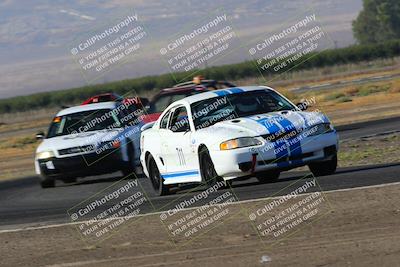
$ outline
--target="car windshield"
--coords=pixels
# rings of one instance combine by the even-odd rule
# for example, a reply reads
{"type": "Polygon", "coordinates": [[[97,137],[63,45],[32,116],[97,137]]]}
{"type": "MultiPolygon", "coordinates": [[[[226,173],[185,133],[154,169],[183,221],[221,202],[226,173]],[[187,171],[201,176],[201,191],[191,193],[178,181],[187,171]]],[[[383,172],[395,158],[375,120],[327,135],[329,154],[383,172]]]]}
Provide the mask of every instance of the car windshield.
{"type": "Polygon", "coordinates": [[[101,109],[99,110],[95,110],[79,112],[56,117],[53,120],[50,126],[47,138],[66,135],[74,133],[95,131],[114,128],[118,128],[122,126],[115,112],[110,109],[101,109]]]}
{"type": "Polygon", "coordinates": [[[191,105],[193,120],[196,129],[204,128],[212,125],[220,121],[228,120],[241,117],[245,117],[272,112],[278,111],[295,109],[295,106],[275,92],[270,90],[260,90],[258,91],[252,91],[221,96],[196,102],[191,105]]]}
{"type": "Polygon", "coordinates": [[[193,90],[194,91],[188,91],[179,93],[169,94],[165,94],[158,97],[150,104],[150,108],[148,112],[148,113],[152,114],[153,113],[160,113],[164,111],[170,104],[174,102],[182,99],[188,96],[198,93],[202,92],[201,91],[197,91],[193,90]]]}

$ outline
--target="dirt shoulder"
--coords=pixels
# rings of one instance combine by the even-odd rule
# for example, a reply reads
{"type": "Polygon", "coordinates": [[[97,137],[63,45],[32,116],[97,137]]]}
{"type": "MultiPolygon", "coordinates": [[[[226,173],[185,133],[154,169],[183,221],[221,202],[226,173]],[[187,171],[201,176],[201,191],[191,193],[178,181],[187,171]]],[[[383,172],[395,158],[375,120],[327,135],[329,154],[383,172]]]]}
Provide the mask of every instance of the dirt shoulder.
{"type": "MultiPolygon", "coordinates": [[[[96,245],[88,245],[80,239],[76,229],[72,225],[36,230],[0,233],[0,248],[3,266],[175,266],[376,266],[396,266],[400,259],[400,230],[398,223],[400,212],[400,194],[399,196],[400,184],[386,186],[326,193],[324,197],[329,205],[329,209],[324,210],[323,216],[300,225],[287,236],[280,238],[262,238],[256,232],[245,211],[265,207],[267,200],[232,205],[229,209],[232,214],[237,214],[211,230],[188,243],[183,239],[171,241],[157,214],[143,217],[137,222],[131,222],[112,237],[96,245]]],[[[307,197],[303,195],[299,200],[307,197]]]]}

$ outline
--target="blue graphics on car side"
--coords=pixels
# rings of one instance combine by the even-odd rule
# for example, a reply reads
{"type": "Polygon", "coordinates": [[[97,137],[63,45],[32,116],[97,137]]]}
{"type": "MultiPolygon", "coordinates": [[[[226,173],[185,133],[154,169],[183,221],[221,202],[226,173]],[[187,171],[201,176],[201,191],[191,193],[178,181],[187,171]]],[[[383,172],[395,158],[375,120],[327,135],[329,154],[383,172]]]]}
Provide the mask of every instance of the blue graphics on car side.
{"type": "Polygon", "coordinates": [[[161,174],[162,178],[166,179],[170,178],[174,178],[186,176],[193,176],[198,175],[200,174],[198,170],[192,170],[188,171],[178,172],[173,172],[169,173],[161,174]]]}

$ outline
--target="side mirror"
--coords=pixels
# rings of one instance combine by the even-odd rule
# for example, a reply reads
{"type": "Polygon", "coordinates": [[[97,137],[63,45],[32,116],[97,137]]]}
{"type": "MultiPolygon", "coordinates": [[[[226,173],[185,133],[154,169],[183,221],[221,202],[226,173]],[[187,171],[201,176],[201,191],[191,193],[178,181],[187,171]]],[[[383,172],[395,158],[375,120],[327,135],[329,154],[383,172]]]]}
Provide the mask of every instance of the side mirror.
{"type": "Polygon", "coordinates": [[[41,131],[36,134],[36,138],[37,140],[41,140],[45,138],[45,133],[42,131],[41,131]]]}
{"type": "Polygon", "coordinates": [[[299,102],[301,103],[297,103],[296,106],[302,111],[303,111],[307,110],[308,106],[306,102],[299,102]]]}

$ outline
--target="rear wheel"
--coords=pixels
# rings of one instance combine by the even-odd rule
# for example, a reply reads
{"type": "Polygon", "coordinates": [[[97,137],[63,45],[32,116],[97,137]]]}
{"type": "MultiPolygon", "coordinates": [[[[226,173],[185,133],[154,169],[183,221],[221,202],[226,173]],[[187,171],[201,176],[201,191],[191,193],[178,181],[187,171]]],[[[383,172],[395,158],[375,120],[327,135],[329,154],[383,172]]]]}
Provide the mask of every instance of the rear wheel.
{"type": "Polygon", "coordinates": [[[335,173],[337,166],[337,155],[334,155],[332,159],[327,161],[319,162],[312,163],[308,165],[310,170],[313,174],[315,176],[319,176],[330,175],[334,173],[335,173]]]}
{"type": "Polygon", "coordinates": [[[42,188],[51,188],[55,187],[55,180],[56,179],[45,176],[41,176],[41,179],[40,184],[42,188]]]}
{"type": "Polygon", "coordinates": [[[259,182],[262,183],[274,182],[278,180],[280,175],[280,171],[274,170],[272,171],[263,171],[255,174],[256,177],[259,182]]]}
{"type": "Polygon", "coordinates": [[[149,177],[151,181],[153,188],[160,196],[169,194],[169,186],[168,186],[164,184],[164,180],[161,175],[158,168],[156,163],[152,156],[148,156],[147,164],[149,172],[149,177]]]}

